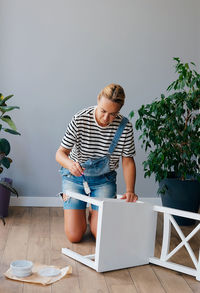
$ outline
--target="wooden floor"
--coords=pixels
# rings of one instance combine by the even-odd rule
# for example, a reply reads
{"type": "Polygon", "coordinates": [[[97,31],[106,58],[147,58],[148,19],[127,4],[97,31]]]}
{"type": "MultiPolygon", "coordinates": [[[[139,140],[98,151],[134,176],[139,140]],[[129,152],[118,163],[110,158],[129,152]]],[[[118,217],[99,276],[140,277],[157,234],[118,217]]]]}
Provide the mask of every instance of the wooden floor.
{"type": "MultiPolygon", "coordinates": [[[[69,292],[76,293],[111,292],[130,293],[134,292],[147,293],[159,293],[163,292],[178,293],[200,292],[200,282],[197,282],[195,278],[153,265],[148,265],[104,273],[99,273],[61,254],[61,248],[66,247],[71,248],[76,251],[83,254],[90,254],[94,253],[95,243],[88,229],[86,234],[82,243],[78,244],[71,244],[67,240],[63,230],[63,208],[42,208],[20,207],[10,207],[9,216],[6,220],[6,227],[0,222],[0,293],[16,293],[20,292],[27,293],[39,292],[44,293],[55,293],[69,292]],[[57,282],[52,285],[46,286],[24,283],[7,279],[2,274],[9,268],[10,262],[17,259],[26,259],[39,263],[50,265],[56,265],[63,267],[67,265],[71,265],[73,270],[73,274],[57,282]]],[[[162,218],[159,216],[156,240],[156,248],[155,252],[158,257],[160,252],[162,235],[162,218]]],[[[177,255],[172,261],[176,261],[182,264],[190,264],[192,265],[185,248],[182,248],[177,255]]],[[[198,234],[189,242],[197,255],[200,242],[200,235],[198,234]]],[[[173,229],[172,236],[171,248],[175,247],[180,241],[179,237],[173,229]]],[[[183,231],[186,235],[190,232],[191,228],[184,227],[183,231]]]]}

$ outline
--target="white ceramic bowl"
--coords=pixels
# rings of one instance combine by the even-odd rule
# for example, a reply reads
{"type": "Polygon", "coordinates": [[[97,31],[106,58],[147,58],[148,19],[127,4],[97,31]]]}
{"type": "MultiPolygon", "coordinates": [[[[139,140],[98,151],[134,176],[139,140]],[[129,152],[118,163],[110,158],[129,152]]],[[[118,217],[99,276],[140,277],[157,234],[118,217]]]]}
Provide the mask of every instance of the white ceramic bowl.
{"type": "Polygon", "coordinates": [[[13,275],[17,276],[18,277],[26,277],[32,274],[32,270],[33,264],[31,261],[25,260],[15,260],[17,261],[13,261],[10,265],[11,270],[13,275]]]}

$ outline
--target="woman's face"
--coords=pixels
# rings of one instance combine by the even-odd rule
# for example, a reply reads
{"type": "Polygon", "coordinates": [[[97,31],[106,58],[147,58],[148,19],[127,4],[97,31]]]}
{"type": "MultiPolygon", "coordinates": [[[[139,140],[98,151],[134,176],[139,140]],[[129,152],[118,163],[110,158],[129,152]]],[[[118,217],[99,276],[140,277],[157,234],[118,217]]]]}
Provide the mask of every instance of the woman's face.
{"type": "Polygon", "coordinates": [[[115,118],[119,112],[121,106],[119,103],[113,102],[103,96],[99,99],[98,100],[98,104],[95,112],[95,116],[96,120],[99,125],[104,127],[110,124],[115,118]]]}

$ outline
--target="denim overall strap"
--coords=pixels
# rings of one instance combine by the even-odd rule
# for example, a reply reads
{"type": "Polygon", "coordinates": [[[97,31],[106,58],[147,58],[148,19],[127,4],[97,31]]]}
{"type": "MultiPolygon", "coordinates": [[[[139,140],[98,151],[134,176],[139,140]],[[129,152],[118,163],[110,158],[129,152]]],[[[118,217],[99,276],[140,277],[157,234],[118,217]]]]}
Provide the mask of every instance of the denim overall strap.
{"type": "Polygon", "coordinates": [[[129,120],[125,117],[123,117],[121,122],[118,128],[112,141],[108,151],[110,155],[111,154],[112,154],[115,148],[116,147],[120,137],[125,127],[129,120]]]}

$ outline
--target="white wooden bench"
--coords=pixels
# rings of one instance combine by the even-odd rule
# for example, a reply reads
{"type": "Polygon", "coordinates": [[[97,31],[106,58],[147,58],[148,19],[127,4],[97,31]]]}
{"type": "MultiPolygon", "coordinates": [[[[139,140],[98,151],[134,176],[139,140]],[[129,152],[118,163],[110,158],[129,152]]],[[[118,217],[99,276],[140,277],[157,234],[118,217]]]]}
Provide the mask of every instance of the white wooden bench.
{"type": "Polygon", "coordinates": [[[194,219],[200,222],[200,218],[199,214],[153,205],[139,201],[135,203],[128,203],[120,199],[103,199],[91,198],[87,196],[68,191],[68,195],[72,197],[95,205],[99,207],[96,243],[95,254],[83,256],[67,248],[62,248],[62,253],[94,269],[98,272],[102,272],[136,266],[151,263],[171,269],[180,272],[194,276],[200,282],[200,253],[197,260],[191,247],[188,242],[200,229],[200,223],[199,223],[186,238],[173,217],[173,215],[194,219]],[[157,212],[164,213],[163,238],[161,254],[160,259],[154,256],[155,241],[157,221],[157,212]],[[174,263],[168,261],[170,257],[176,253],[182,246],[185,246],[194,264],[194,269],[189,267],[174,263]],[[180,244],[169,253],[169,249],[171,232],[171,224],[173,225],[182,240],[180,244]]]}

